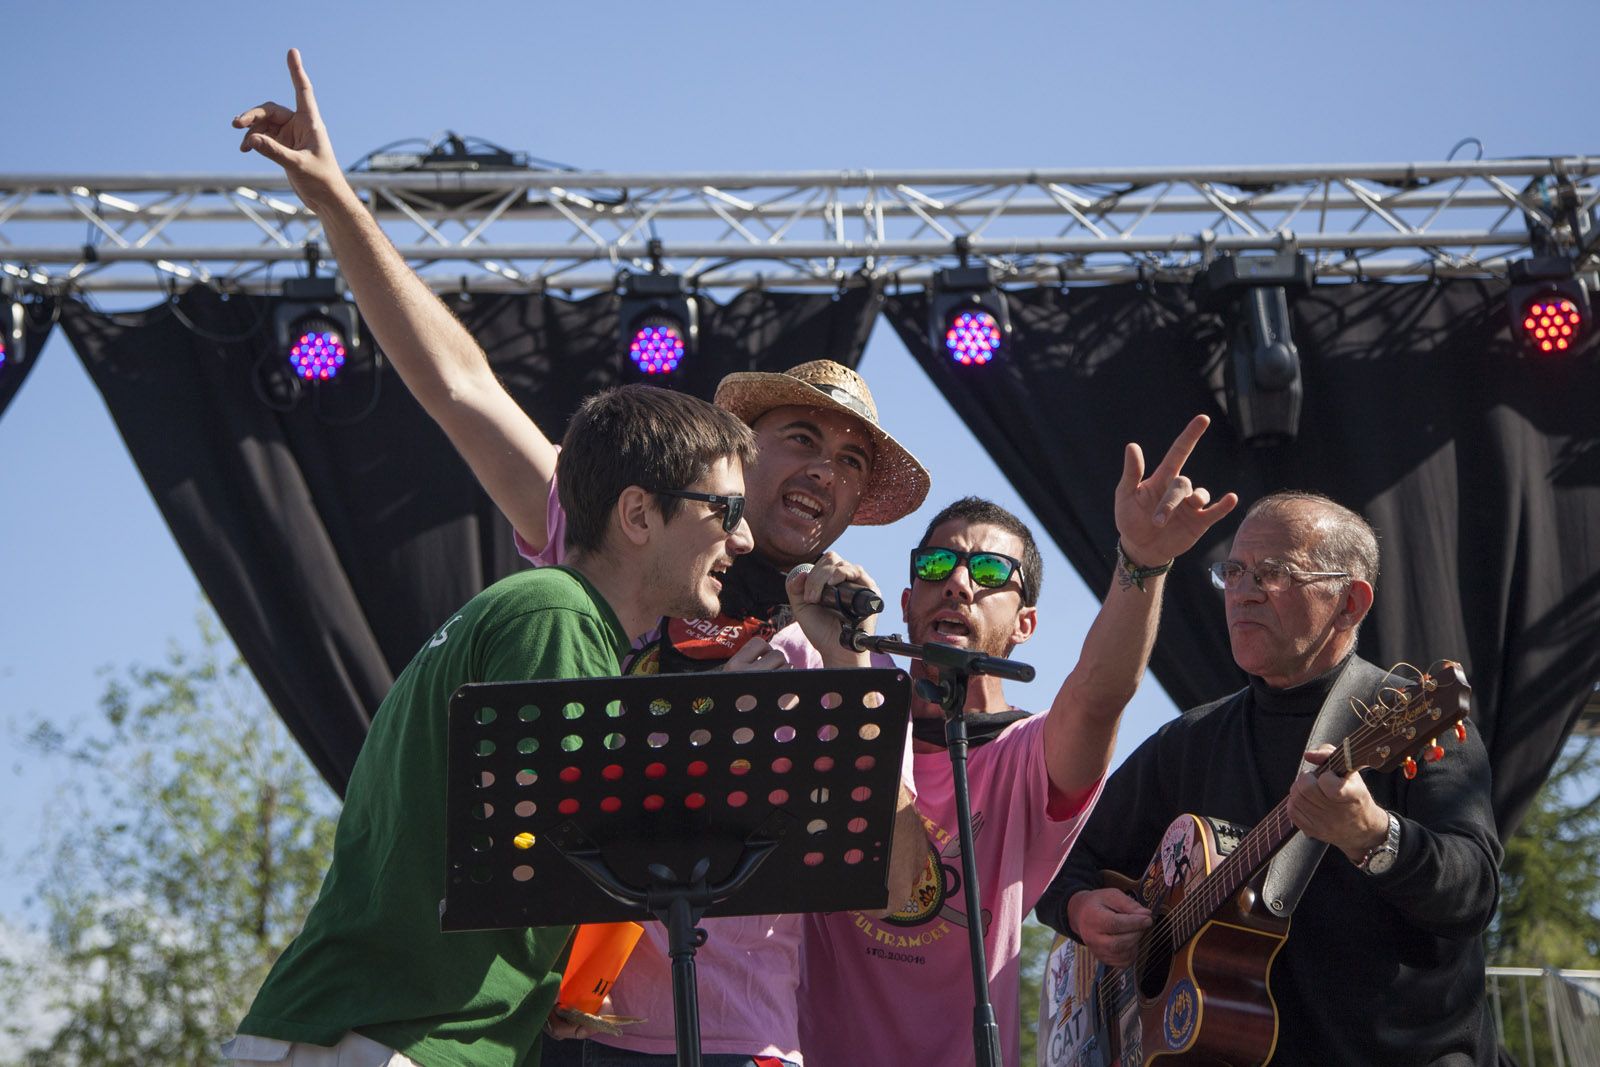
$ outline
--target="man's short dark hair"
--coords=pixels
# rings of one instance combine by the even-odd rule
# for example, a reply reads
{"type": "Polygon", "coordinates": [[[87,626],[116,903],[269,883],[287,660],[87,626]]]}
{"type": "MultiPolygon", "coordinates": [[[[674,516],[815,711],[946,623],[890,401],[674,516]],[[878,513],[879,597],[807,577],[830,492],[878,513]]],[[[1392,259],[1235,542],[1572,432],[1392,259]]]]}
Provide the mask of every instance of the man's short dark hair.
{"type": "MultiPolygon", "coordinates": [[[[565,543],[567,550],[598,550],[603,546],[611,512],[623,489],[635,485],[652,490],[683,489],[706,477],[715,463],[724,458],[736,458],[746,465],[755,457],[755,438],[749,427],[729,413],[695,397],[644,384],[632,384],[603,391],[585,400],[569,423],[557,464],[558,497],[567,517],[565,543]]],[[[664,519],[670,522],[683,501],[662,495],[655,500],[664,519]]]]}
{"type": "Polygon", "coordinates": [[[1036,606],[1042,584],[1042,560],[1032,533],[1028,526],[1007,509],[985,499],[969,496],[960,499],[946,506],[931,519],[917,547],[926,547],[935,529],[946,522],[958,520],[969,524],[986,524],[1000,528],[1018,537],[1023,546],[1021,584],[1023,606],[1036,606]]]}

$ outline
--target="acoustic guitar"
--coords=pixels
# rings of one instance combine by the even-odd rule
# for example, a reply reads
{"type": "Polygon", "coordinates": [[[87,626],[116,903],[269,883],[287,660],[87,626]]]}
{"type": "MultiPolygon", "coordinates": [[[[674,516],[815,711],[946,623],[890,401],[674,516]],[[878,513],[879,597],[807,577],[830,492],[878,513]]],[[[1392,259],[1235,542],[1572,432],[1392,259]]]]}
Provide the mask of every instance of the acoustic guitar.
{"type": "MultiPolygon", "coordinates": [[[[1140,940],[1134,965],[1107,966],[1070,938],[1058,938],[1047,963],[1041,998],[1038,1063],[1042,1067],[1139,1067],[1193,1064],[1251,1066],[1268,1062],[1277,1044],[1277,1015],[1269,987],[1271,964],[1288,936],[1289,919],[1272,916],[1261,899],[1257,877],[1294,833],[1285,798],[1250,830],[1215,819],[1185,813],[1170,824],[1154,857],[1137,881],[1105,871],[1106,884],[1123,889],[1151,910],[1154,922],[1140,940]]],[[[1374,705],[1351,701],[1361,723],[1314,773],[1345,776],[1369,768],[1385,773],[1401,767],[1409,779],[1417,773],[1416,753],[1434,761],[1445,754],[1438,741],[1451,726],[1463,741],[1471,691],[1458,663],[1444,660],[1424,674],[1402,664],[1389,673],[1407,671],[1415,681],[1385,687],[1374,705]]]]}

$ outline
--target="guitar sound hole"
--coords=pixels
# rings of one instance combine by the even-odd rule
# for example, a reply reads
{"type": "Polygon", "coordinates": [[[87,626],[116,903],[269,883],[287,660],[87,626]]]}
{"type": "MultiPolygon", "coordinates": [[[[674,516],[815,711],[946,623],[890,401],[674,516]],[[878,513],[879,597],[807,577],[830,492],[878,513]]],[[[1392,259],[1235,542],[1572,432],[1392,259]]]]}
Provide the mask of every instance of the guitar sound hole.
{"type": "Polygon", "coordinates": [[[1138,974],[1139,991],[1142,998],[1148,999],[1156,997],[1163,991],[1169,974],[1171,959],[1171,953],[1153,945],[1148,955],[1139,967],[1138,974]]]}

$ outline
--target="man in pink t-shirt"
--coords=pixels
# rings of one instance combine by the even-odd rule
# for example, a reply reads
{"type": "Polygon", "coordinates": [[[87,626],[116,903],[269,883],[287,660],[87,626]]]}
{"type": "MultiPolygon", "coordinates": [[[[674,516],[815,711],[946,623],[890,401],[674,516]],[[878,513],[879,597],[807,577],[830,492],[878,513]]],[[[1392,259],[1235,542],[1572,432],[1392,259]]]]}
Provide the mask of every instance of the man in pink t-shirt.
{"type": "MultiPolygon", "coordinates": [[[[1097,797],[1107,771],[1120,715],[1138,683],[1154,642],[1165,570],[1238,502],[1232,493],[1211,505],[1206,489],[1193,487],[1180,471],[1209,421],[1202,416],[1193,420],[1147,479],[1139,446],[1129,444],[1116,497],[1118,575],[1084,641],[1080,659],[1045,714],[1030,715],[1011,707],[997,678],[973,677],[965,702],[971,747],[968,771],[982,917],[974,917],[964,886],[951,766],[944,744],[943,711],[921,697],[913,697],[914,790],[928,845],[923,870],[909,901],[883,918],[855,912],[809,915],[806,920],[800,1006],[800,1044],[807,1063],[829,1067],[884,1064],[967,1065],[974,1063],[970,923],[981,920],[989,987],[1005,1065],[1018,1064],[1020,1031],[1020,950],[1022,922],[1061,863],[1097,797]]],[[[901,602],[911,642],[936,641],[1004,657],[1033,635],[1042,564],[1030,530],[1011,513],[987,501],[966,497],[936,515],[911,557],[911,580],[901,602]]],[[[929,674],[916,662],[914,675],[929,674]]]]}

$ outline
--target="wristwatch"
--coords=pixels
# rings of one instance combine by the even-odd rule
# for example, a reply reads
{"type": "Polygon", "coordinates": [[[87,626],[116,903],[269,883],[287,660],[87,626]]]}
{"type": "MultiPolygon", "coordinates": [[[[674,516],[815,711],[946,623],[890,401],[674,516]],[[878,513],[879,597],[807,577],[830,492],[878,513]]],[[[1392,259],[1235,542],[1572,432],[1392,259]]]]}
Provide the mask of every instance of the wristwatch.
{"type": "Polygon", "coordinates": [[[1397,815],[1388,811],[1388,826],[1385,838],[1378,846],[1368,850],[1362,859],[1357,865],[1358,869],[1370,875],[1379,875],[1389,870],[1393,865],[1397,857],[1400,838],[1400,821],[1397,815]]]}

